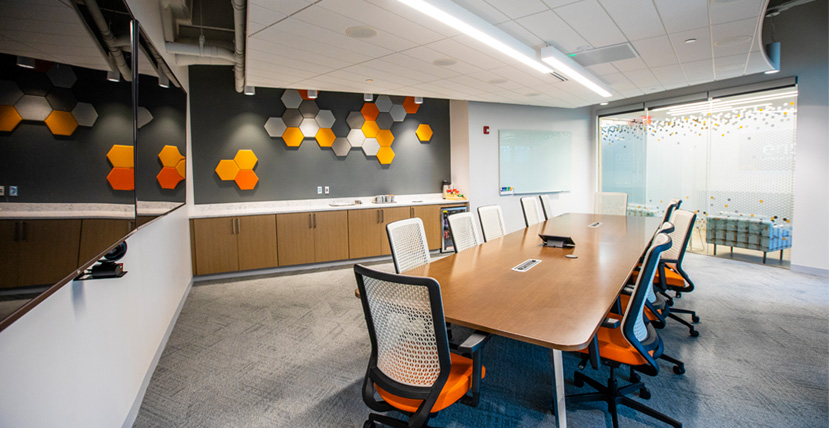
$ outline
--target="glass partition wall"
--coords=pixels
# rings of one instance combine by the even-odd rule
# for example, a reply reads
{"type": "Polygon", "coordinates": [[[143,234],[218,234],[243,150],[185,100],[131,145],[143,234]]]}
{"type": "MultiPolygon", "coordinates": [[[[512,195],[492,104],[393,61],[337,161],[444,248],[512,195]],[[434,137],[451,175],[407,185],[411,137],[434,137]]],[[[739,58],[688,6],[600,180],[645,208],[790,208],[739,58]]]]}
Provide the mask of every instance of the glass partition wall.
{"type": "MultiPolygon", "coordinates": [[[[759,238],[752,237],[748,231],[738,237],[737,233],[751,224],[789,230],[784,238],[786,249],[791,245],[790,225],[793,220],[794,165],[797,103],[797,87],[777,89],[600,117],[600,191],[628,193],[628,215],[661,215],[669,199],[682,198],[682,208],[697,212],[697,222],[688,251],[713,254],[717,243],[721,244],[718,254],[736,253],[744,259],[763,258],[765,249],[778,248],[759,238]],[[708,225],[709,219],[715,222],[724,218],[719,236],[716,230],[717,224],[708,225]]],[[[788,260],[788,249],[779,255],[788,260]]]]}

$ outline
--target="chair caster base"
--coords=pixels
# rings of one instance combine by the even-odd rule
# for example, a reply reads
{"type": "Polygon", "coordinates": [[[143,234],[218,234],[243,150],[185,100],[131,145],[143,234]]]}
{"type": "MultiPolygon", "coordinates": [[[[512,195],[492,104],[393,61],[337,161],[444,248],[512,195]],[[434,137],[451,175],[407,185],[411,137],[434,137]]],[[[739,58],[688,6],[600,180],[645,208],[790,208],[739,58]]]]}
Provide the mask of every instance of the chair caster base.
{"type": "Polygon", "coordinates": [[[700,335],[699,331],[693,329],[691,330],[690,331],[690,336],[693,337],[698,337],[700,335]]]}
{"type": "Polygon", "coordinates": [[[643,399],[649,399],[651,398],[651,394],[649,390],[646,388],[644,387],[639,390],[639,397],[643,399]]]}
{"type": "Polygon", "coordinates": [[[673,372],[678,375],[681,375],[685,373],[686,371],[684,367],[685,366],[675,365],[673,368],[673,372]]]}

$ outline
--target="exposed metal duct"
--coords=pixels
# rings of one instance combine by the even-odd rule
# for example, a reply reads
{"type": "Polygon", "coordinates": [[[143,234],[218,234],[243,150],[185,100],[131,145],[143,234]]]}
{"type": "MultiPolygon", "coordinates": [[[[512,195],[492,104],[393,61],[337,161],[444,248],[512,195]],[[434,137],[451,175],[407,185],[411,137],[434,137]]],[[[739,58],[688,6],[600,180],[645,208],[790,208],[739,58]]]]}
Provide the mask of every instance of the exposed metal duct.
{"type": "Polygon", "coordinates": [[[213,58],[219,58],[233,64],[237,63],[234,53],[227,49],[215,46],[203,46],[180,43],[167,43],[166,48],[168,53],[172,53],[189,56],[213,58]]]}
{"type": "Polygon", "coordinates": [[[113,34],[106,19],[95,0],[83,0],[91,17],[92,17],[101,34],[101,38],[107,46],[118,70],[121,74],[123,79],[127,81],[132,81],[132,72],[130,67],[127,63],[125,58],[116,38],[113,34]]]}
{"type": "Polygon", "coordinates": [[[236,63],[234,67],[236,90],[239,94],[244,90],[245,82],[245,36],[246,30],[245,26],[246,22],[246,0],[231,0],[234,12],[235,49],[234,54],[236,63]]]}
{"type": "Polygon", "coordinates": [[[235,60],[230,60],[222,58],[201,56],[197,56],[182,54],[176,54],[176,64],[180,66],[199,65],[234,65],[236,64],[235,60]]]}

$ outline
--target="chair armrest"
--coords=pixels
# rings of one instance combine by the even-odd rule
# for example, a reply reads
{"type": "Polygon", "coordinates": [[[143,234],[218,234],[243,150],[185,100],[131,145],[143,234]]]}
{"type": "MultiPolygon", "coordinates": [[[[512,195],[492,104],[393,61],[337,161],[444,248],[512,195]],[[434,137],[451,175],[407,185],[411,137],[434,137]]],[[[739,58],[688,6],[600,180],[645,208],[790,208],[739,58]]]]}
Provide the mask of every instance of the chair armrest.
{"type": "Polygon", "coordinates": [[[483,346],[491,337],[491,335],[487,333],[479,331],[475,331],[467,338],[461,343],[457,345],[457,351],[462,354],[470,354],[477,353],[483,346]]]}
{"type": "Polygon", "coordinates": [[[602,322],[601,327],[615,329],[619,327],[621,323],[621,320],[616,318],[610,317],[608,317],[602,322]]]}

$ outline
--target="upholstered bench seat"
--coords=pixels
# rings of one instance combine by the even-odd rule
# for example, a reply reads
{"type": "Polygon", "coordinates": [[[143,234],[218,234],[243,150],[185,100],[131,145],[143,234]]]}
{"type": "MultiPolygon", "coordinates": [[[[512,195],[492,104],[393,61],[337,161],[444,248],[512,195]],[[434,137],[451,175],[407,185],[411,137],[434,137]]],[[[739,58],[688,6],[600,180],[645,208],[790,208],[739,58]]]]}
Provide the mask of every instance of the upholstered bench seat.
{"type": "Polygon", "coordinates": [[[716,256],[716,245],[723,245],[730,246],[733,253],[733,247],[762,251],[765,264],[767,252],[779,251],[782,260],[782,250],[792,247],[792,237],[791,224],[776,224],[770,219],[757,216],[741,216],[721,214],[707,217],[707,225],[706,240],[714,245],[714,252],[716,256]]]}

